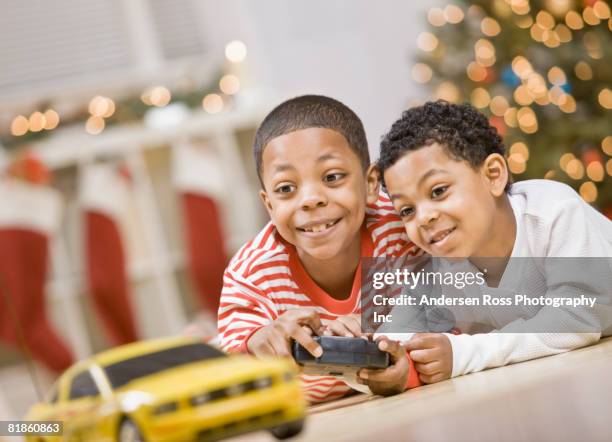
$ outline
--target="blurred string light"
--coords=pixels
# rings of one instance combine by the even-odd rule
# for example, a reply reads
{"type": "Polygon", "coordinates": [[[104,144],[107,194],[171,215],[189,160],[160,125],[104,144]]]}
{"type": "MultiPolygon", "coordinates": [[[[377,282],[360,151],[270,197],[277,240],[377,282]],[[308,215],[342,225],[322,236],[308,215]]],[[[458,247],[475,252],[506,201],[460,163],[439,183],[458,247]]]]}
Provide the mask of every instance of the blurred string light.
{"type": "Polygon", "coordinates": [[[609,176],[612,176],[612,159],[609,159],[606,163],[606,171],[609,176]]]}
{"type": "Polygon", "coordinates": [[[599,39],[596,34],[591,31],[589,31],[584,34],[583,39],[583,43],[587,51],[588,55],[592,58],[596,60],[603,58],[603,52],[601,43],[599,39]]]}
{"type": "Polygon", "coordinates": [[[494,96],[491,100],[489,106],[492,113],[497,116],[504,116],[505,113],[509,106],[508,102],[506,98],[502,96],[494,96]]]}
{"type": "Polygon", "coordinates": [[[585,172],[583,163],[577,158],[571,158],[567,164],[565,170],[566,174],[571,178],[575,180],[579,180],[583,178],[585,172]]]}
{"type": "Polygon", "coordinates": [[[612,136],[607,136],[602,140],[601,144],[602,150],[606,155],[611,156],[612,156],[612,136]]]}
{"type": "Polygon", "coordinates": [[[53,109],[49,109],[44,112],[45,120],[46,120],[44,128],[46,130],[52,130],[56,128],[59,124],[60,120],[59,114],[54,110],[53,109]]]}
{"type": "Polygon", "coordinates": [[[568,165],[570,161],[574,160],[576,158],[574,154],[572,153],[566,153],[561,156],[559,161],[559,165],[562,171],[566,172],[567,166],[568,165]]]}
{"type": "Polygon", "coordinates": [[[225,48],[225,55],[228,60],[232,62],[237,63],[244,61],[247,55],[247,47],[241,40],[235,40],[228,43],[225,48]]]}
{"type": "Polygon", "coordinates": [[[220,79],[219,83],[219,87],[221,91],[225,94],[229,95],[233,95],[240,91],[240,83],[239,79],[236,75],[230,74],[226,74],[220,79]]]}
{"type": "Polygon", "coordinates": [[[603,164],[599,161],[591,161],[586,168],[586,174],[592,181],[599,182],[603,181],[605,174],[603,164]]]}
{"type": "Polygon", "coordinates": [[[92,135],[98,135],[105,129],[105,118],[108,118],[114,114],[116,108],[113,100],[105,96],[97,95],[91,99],[88,106],[88,110],[91,116],[86,120],[85,127],[86,132],[92,135]]]}
{"type": "Polygon", "coordinates": [[[537,118],[533,110],[529,107],[521,107],[517,112],[517,119],[519,127],[524,133],[531,134],[537,132],[538,128],[538,123],[537,118]]]}
{"type": "Polygon", "coordinates": [[[29,119],[22,115],[19,115],[12,120],[11,127],[11,134],[14,136],[21,136],[27,133],[29,128],[29,119]]]}
{"type": "Polygon", "coordinates": [[[567,13],[565,17],[565,22],[568,27],[573,30],[579,30],[583,28],[584,24],[581,15],[577,12],[572,10],[567,13]]]}
{"type": "Polygon", "coordinates": [[[509,2],[512,10],[515,14],[520,15],[525,15],[529,13],[530,12],[530,8],[529,1],[527,0],[512,0],[509,2]]]}
{"type": "Polygon", "coordinates": [[[434,92],[435,99],[447,100],[448,102],[455,103],[459,102],[461,97],[459,89],[456,85],[449,81],[444,81],[437,86],[434,92]]]}
{"type": "Polygon", "coordinates": [[[527,16],[519,16],[515,18],[515,23],[519,28],[523,29],[527,29],[531,27],[533,23],[533,18],[529,15],[525,15],[527,16]]]}
{"type": "Polygon", "coordinates": [[[96,117],[107,118],[113,115],[115,111],[115,104],[113,100],[107,97],[101,96],[95,96],[90,102],[88,108],[90,114],[96,117]]]}
{"type": "Polygon", "coordinates": [[[593,77],[593,73],[591,68],[589,64],[583,61],[581,61],[576,64],[574,71],[576,75],[580,80],[587,81],[591,80],[593,77]]]}
{"type": "Polygon", "coordinates": [[[494,15],[503,18],[507,19],[513,15],[512,11],[508,2],[504,0],[494,0],[492,3],[494,15]]]}
{"type": "Polygon", "coordinates": [[[561,68],[557,66],[552,66],[554,67],[550,68],[547,74],[548,81],[553,85],[562,86],[567,83],[567,78],[565,72],[561,68]]]}
{"type": "Polygon", "coordinates": [[[599,0],[593,4],[593,11],[596,17],[597,17],[602,20],[609,19],[611,16],[611,11],[609,6],[606,2],[599,0]]]}
{"type": "Polygon", "coordinates": [[[162,86],[156,86],[146,90],[141,96],[141,100],[147,105],[151,106],[162,107],[166,106],[171,100],[172,96],[170,91],[166,87],[162,86]]]}
{"type": "Polygon", "coordinates": [[[470,98],[471,103],[477,108],[481,109],[486,108],[489,104],[491,99],[488,91],[481,87],[479,87],[474,89],[471,93],[470,98]]]}
{"type": "Polygon", "coordinates": [[[546,5],[547,8],[555,17],[562,18],[573,5],[573,0],[547,0],[546,5]]]}
{"type": "Polygon", "coordinates": [[[54,129],[59,125],[60,119],[59,115],[54,109],[47,109],[45,112],[35,111],[28,117],[21,115],[16,116],[12,121],[10,129],[11,135],[17,137],[25,135],[29,131],[35,133],[45,130],[49,131],[54,129]]]}
{"type": "Polygon", "coordinates": [[[464,14],[461,8],[456,5],[450,4],[445,7],[444,12],[444,17],[447,22],[452,24],[456,24],[461,22],[464,18],[464,14]]]}
{"type": "Polygon", "coordinates": [[[427,64],[421,63],[416,63],[413,67],[411,73],[414,80],[419,83],[423,84],[427,83],[431,80],[433,73],[431,68],[427,64]]]}
{"type": "Polygon", "coordinates": [[[585,23],[589,25],[594,26],[599,25],[600,21],[599,17],[596,15],[594,9],[590,6],[588,6],[583,10],[582,17],[585,23]]]}
{"type": "Polygon", "coordinates": [[[105,126],[105,122],[103,118],[98,116],[90,116],[87,120],[85,126],[86,132],[92,135],[98,135],[104,130],[105,126]]]}
{"type": "Polygon", "coordinates": [[[612,90],[608,88],[604,88],[599,92],[598,97],[599,104],[604,108],[607,109],[612,109],[612,90]]]}
{"type": "Polygon", "coordinates": [[[438,27],[445,26],[446,22],[445,12],[441,8],[435,7],[429,10],[427,16],[428,22],[433,26],[438,27]]]}
{"type": "Polygon", "coordinates": [[[417,44],[418,48],[424,51],[429,52],[434,51],[438,46],[439,42],[436,36],[429,32],[421,32],[417,38],[417,44]]]}
{"type": "Polygon", "coordinates": [[[467,74],[470,79],[475,82],[479,82],[484,81],[487,77],[487,69],[476,62],[472,61],[468,65],[466,69],[467,74]]]}
{"type": "Polygon", "coordinates": [[[45,126],[46,122],[46,120],[44,116],[41,112],[37,111],[31,114],[29,118],[29,130],[32,132],[39,132],[43,130],[45,126]]]}
{"type": "Polygon", "coordinates": [[[219,113],[223,108],[224,105],[222,97],[220,95],[213,93],[208,94],[203,98],[202,105],[205,111],[211,114],[219,113]]]}
{"type": "Polygon", "coordinates": [[[517,117],[518,109],[514,107],[509,107],[504,114],[504,121],[507,126],[514,128],[516,128],[518,125],[517,117]]]}
{"type": "Polygon", "coordinates": [[[545,173],[544,178],[545,179],[549,179],[551,180],[555,178],[556,176],[556,171],[554,170],[549,170],[545,173]]]}
{"type": "Polygon", "coordinates": [[[510,150],[510,152],[509,150],[510,155],[514,155],[522,157],[526,162],[529,158],[529,150],[527,146],[524,142],[516,142],[511,145],[510,150]]]}
{"type": "Polygon", "coordinates": [[[485,67],[489,67],[496,63],[496,55],[495,48],[491,42],[485,39],[479,39],[474,46],[474,51],[476,60],[478,64],[485,67]]]}
{"type": "Polygon", "coordinates": [[[529,155],[525,155],[520,149],[515,149],[514,152],[511,149],[508,159],[508,164],[510,171],[514,174],[523,174],[526,170],[526,163],[529,155]]]}
{"type": "Polygon", "coordinates": [[[485,17],[482,21],[480,26],[482,33],[489,37],[493,37],[498,35],[501,31],[501,28],[498,22],[494,19],[490,17],[485,17]]]}
{"type": "Polygon", "coordinates": [[[558,24],[555,28],[554,33],[555,31],[561,43],[567,43],[571,41],[572,39],[572,34],[569,28],[562,24],[558,24]]]}
{"type": "Polygon", "coordinates": [[[591,203],[595,202],[597,198],[598,194],[597,188],[595,184],[591,181],[587,181],[582,184],[579,189],[579,192],[581,196],[586,202],[591,203]]]}

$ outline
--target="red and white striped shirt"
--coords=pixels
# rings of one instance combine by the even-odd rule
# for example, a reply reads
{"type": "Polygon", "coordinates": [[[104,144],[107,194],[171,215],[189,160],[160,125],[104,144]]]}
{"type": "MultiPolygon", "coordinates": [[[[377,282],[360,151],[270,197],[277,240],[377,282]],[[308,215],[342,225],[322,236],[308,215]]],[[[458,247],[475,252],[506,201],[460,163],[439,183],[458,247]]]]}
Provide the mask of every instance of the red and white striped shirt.
{"type": "MultiPolygon", "coordinates": [[[[246,351],[246,342],[255,330],[269,324],[286,311],[302,307],[315,308],[322,320],[334,320],[338,317],[360,312],[360,267],[356,271],[352,291],[348,299],[335,300],[315,283],[302,266],[295,248],[284,241],[272,223],[269,223],[255,238],[240,249],[230,262],[224,274],[224,283],[218,315],[218,325],[220,342],[223,349],[229,352],[246,351]]],[[[419,249],[408,240],[405,230],[388,198],[381,194],[375,204],[367,206],[361,241],[361,257],[393,257],[418,254],[419,249]]],[[[352,389],[339,379],[332,377],[302,375],[303,387],[309,402],[322,402],[345,395],[352,389]]]]}

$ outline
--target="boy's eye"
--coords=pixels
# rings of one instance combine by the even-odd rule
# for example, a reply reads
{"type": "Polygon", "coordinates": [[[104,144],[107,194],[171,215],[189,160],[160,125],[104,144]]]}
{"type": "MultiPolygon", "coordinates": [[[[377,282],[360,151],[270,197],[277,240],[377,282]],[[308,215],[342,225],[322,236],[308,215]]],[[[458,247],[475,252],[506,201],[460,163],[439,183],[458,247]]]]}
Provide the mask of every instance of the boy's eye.
{"type": "Polygon", "coordinates": [[[436,198],[441,196],[445,193],[448,188],[448,186],[439,186],[431,190],[431,196],[432,198],[436,198]]]}
{"type": "Polygon", "coordinates": [[[404,207],[399,210],[400,217],[402,217],[403,218],[411,216],[414,212],[414,208],[410,207],[404,207]]]}
{"type": "Polygon", "coordinates": [[[341,179],[346,175],[342,173],[334,173],[325,175],[323,181],[326,182],[333,182],[337,181],[341,179]]]}
{"type": "Polygon", "coordinates": [[[276,193],[286,194],[290,193],[295,190],[296,186],[288,184],[283,184],[285,185],[278,186],[275,190],[276,193]]]}

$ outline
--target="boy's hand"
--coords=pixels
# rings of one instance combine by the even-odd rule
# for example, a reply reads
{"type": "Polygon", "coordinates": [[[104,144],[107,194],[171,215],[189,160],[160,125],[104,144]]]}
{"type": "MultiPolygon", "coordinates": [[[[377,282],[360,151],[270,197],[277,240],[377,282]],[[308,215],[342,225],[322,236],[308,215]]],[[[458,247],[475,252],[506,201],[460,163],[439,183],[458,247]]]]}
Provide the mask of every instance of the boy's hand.
{"type": "Polygon", "coordinates": [[[262,327],[252,334],[247,343],[247,348],[250,353],[256,356],[291,356],[290,340],[294,339],[309,351],[314,357],[320,357],[322,353],[322,348],[313,340],[312,335],[313,331],[318,334],[322,333],[324,328],[318,315],[314,309],[306,309],[300,308],[285,312],[269,325],[262,327]]]}
{"type": "Polygon", "coordinates": [[[357,378],[357,382],[363,384],[368,385],[371,391],[375,394],[386,396],[400,393],[405,391],[407,383],[409,370],[409,364],[404,347],[399,342],[389,340],[385,337],[379,337],[377,340],[379,350],[390,353],[392,365],[385,369],[363,369],[358,372],[357,378]]]}
{"type": "Polygon", "coordinates": [[[449,340],[445,335],[437,333],[417,333],[407,342],[404,345],[414,363],[415,368],[419,374],[420,380],[424,383],[434,383],[450,378],[452,374],[453,362],[452,348],[449,340]]]}
{"type": "Polygon", "coordinates": [[[356,314],[353,314],[345,316],[341,316],[332,321],[328,321],[324,322],[325,327],[324,335],[329,336],[333,335],[337,336],[352,337],[358,337],[362,336],[361,329],[361,324],[360,322],[361,316],[356,314]]]}

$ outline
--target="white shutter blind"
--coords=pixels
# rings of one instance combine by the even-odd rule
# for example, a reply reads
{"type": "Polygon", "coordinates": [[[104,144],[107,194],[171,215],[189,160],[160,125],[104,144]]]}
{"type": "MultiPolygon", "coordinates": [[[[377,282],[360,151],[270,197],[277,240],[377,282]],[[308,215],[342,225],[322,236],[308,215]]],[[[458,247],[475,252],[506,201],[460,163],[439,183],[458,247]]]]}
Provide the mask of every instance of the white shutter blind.
{"type": "Polygon", "coordinates": [[[165,60],[173,60],[195,55],[202,54],[206,50],[198,28],[197,16],[197,12],[194,7],[193,0],[149,0],[151,6],[154,23],[161,46],[161,50],[165,60]]]}
{"type": "Polygon", "coordinates": [[[99,81],[101,85],[105,84],[107,74],[111,72],[129,75],[142,69],[137,52],[143,49],[133,40],[133,34],[129,31],[136,25],[150,29],[150,37],[143,44],[155,45],[157,57],[161,57],[157,66],[189,56],[200,56],[204,53],[205,47],[198,21],[198,12],[192,0],[146,0],[133,3],[132,13],[128,15],[126,5],[119,0],[2,0],[0,7],[0,96],[25,92],[34,87],[37,91],[46,90],[52,92],[55,87],[72,86],[75,80],[99,81]]]}
{"type": "Polygon", "coordinates": [[[15,91],[37,85],[64,83],[87,74],[123,69],[130,66],[129,48],[126,44],[125,20],[118,0],[75,1],[71,0],[3,0],[0,16],[0,90],[15,91]]]}

